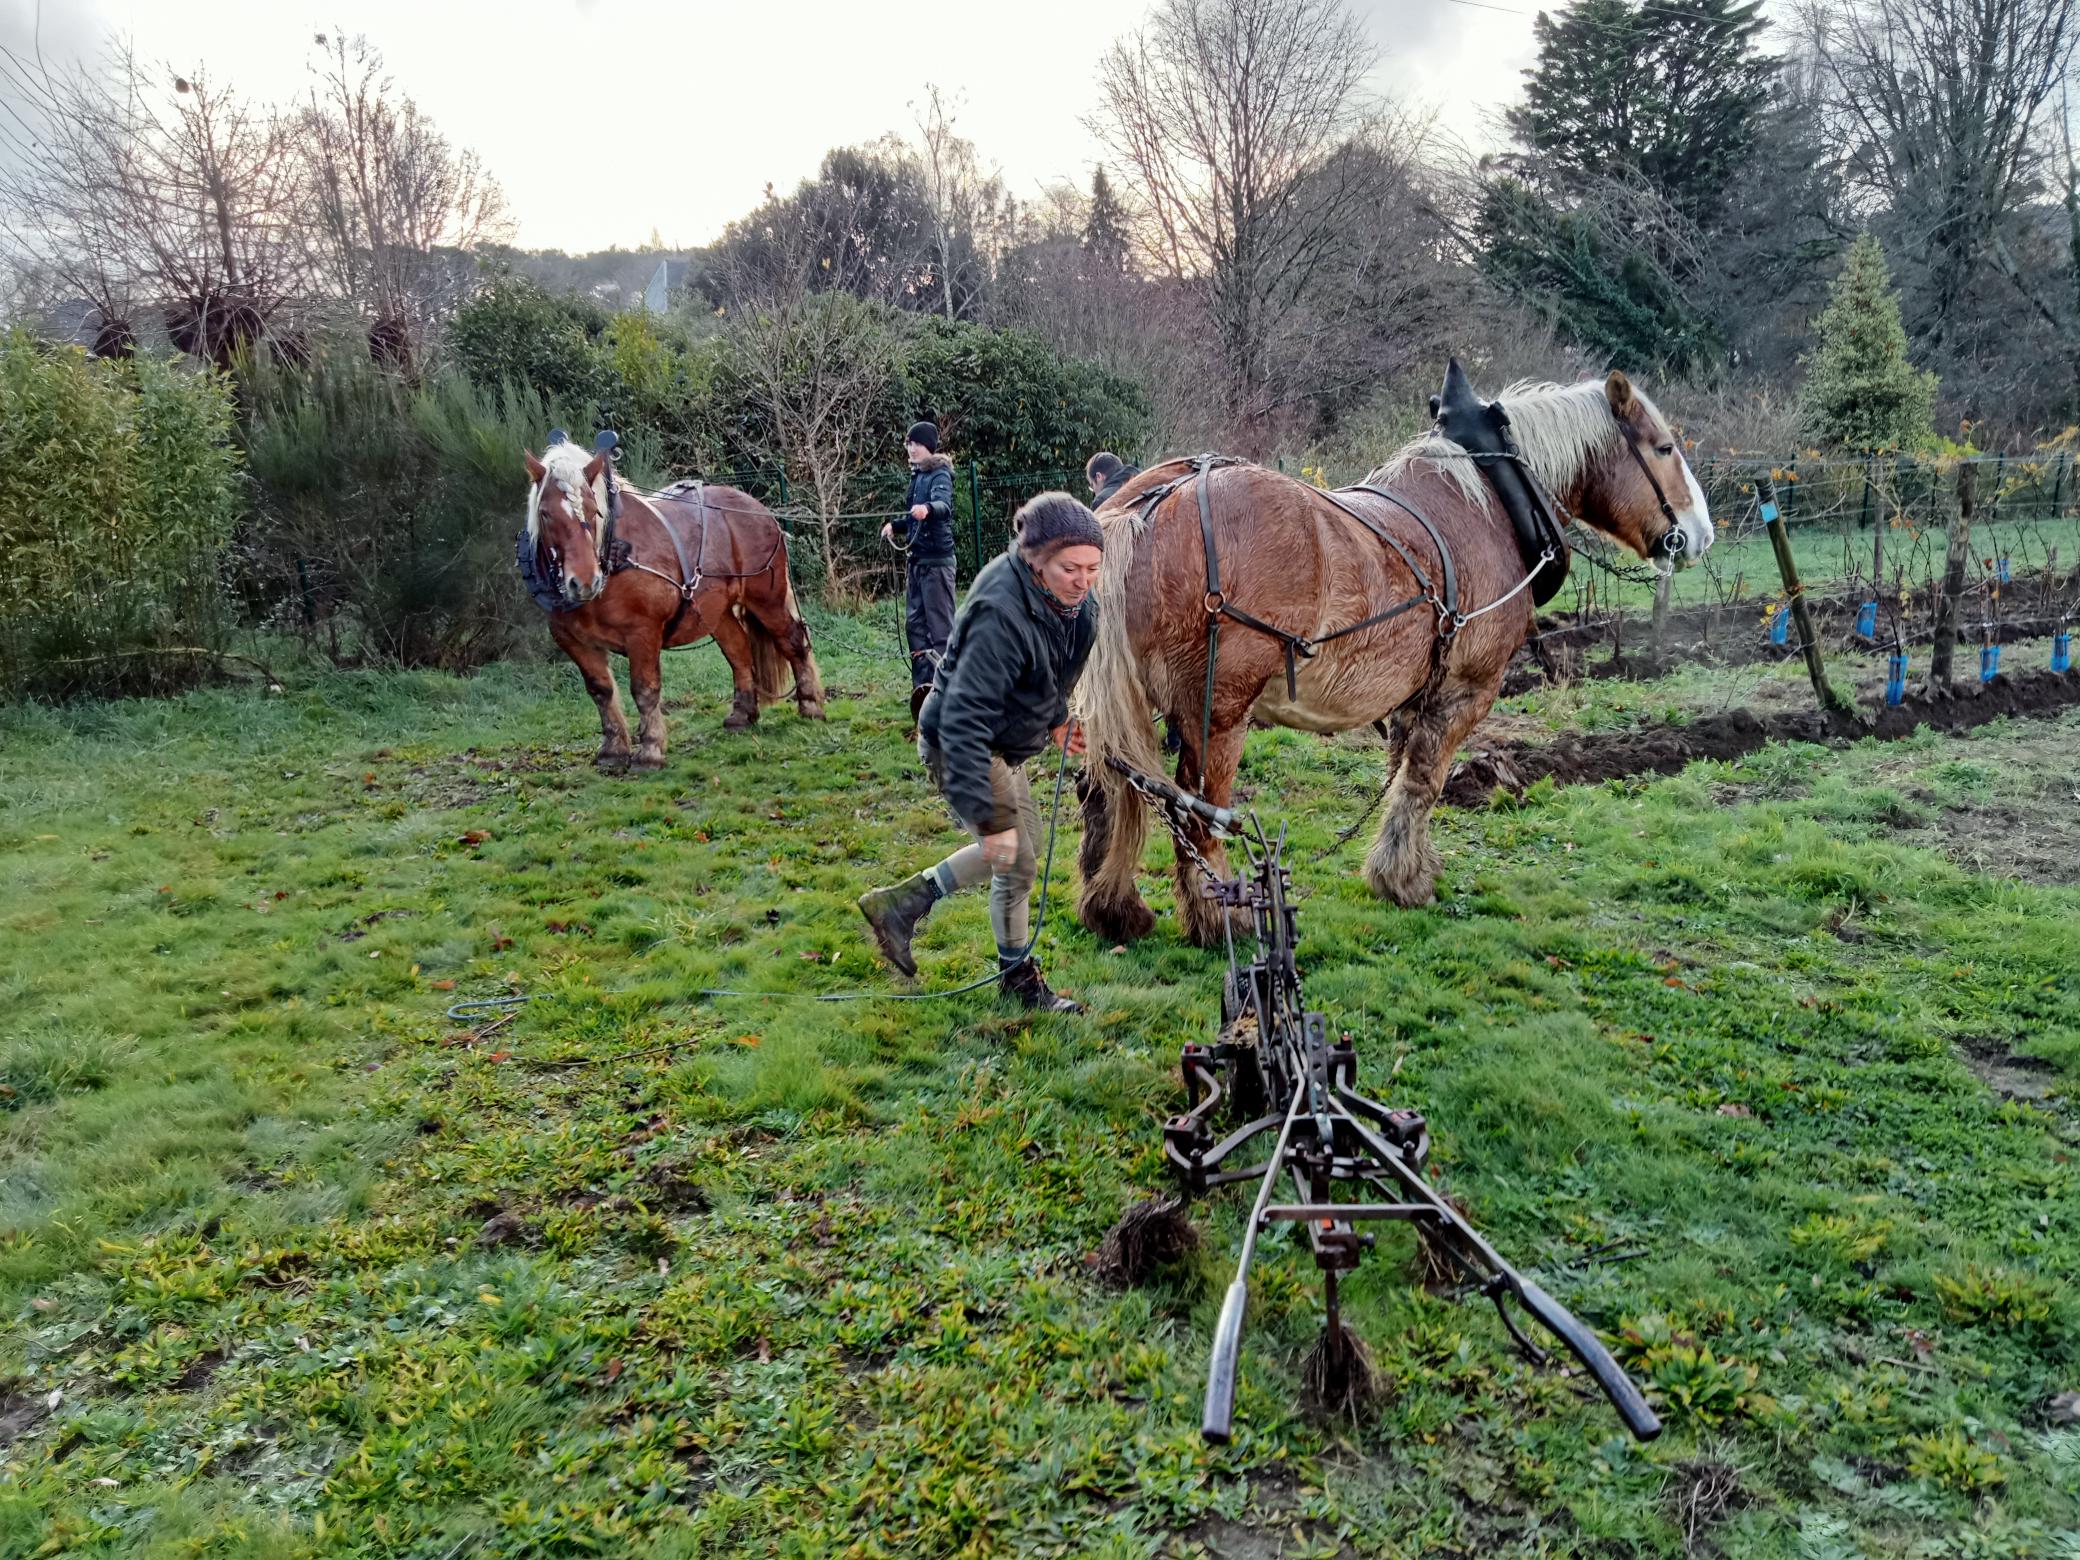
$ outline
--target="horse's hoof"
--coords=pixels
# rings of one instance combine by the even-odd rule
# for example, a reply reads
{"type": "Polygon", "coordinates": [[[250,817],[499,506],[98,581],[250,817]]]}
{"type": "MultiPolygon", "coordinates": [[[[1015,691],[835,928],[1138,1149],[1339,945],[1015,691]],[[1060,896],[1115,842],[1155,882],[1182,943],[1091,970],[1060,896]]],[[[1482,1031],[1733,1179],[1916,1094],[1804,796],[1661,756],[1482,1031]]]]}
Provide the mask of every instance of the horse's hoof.
{"type": "Polygon", "coordinates": [[[805,703],[797,707],[801,718],[820,721],[826,719],[825,707],[820,703],[805,703]]]}
{"type": "Polygon", "coordinates": [[[725,719],[722,729],[727,733],[735,733],[744,731],[754,724],[755,717],[738,715],[734,713],[725,719]]]}
{"type": "Polygon", "coordinates": [[[660,752],[637,752],[630,761],[630,767],[639,770],[658,770],[665,767],[665,755],[660,752]]]}
{"type": "Polygon", "coordinates": [[[1149,934],[1154,928],[1155,916],[1146,904],[1138,898],[1122,902],[1088,902],[1079,908],[1079,918],[1093,935],[1107,942],[1122,944],[1134,942],[1149,934]]]}
{"type": "Polygon", "coordinates": [[[616,772],[624,770],[630,766],[631,756],[628,752],[603,752],[595,756],[595,767],[606,772],[616,772]]]}

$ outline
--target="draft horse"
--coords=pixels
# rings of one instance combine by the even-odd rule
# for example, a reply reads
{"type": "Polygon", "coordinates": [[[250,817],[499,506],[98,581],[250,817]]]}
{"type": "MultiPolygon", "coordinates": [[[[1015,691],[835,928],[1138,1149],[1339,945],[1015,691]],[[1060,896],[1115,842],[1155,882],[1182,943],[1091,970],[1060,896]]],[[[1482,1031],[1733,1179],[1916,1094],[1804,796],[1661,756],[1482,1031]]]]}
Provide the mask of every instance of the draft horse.
{"type": "MultiPolygon", "coordinates": [[[[1106,558],[1097,591],[1100,631],[1077,698],[1089,748],[1079,918],[1108,942],[1146,934],[1155,920],[1136,885],[1148,826],[1147,810],[1104,761],[1112,755],[1149,774],[1162,764],[1151,715],[1160,713],[1181,739],[1177,783],[1227,806],[1250,721],[1327,734],[1375,724],[1386,734],[1389,795],[1362,873],[1374,893],[1407,907],[1432,901],[1440,863],[1430,839],[1430,816],[1458,747],[1493,704],[1511,657],[1534,629],[1530,581],[1542,565],[1528,555],[1474,454],[1435,431],[1406,445],[1362,484],[1329,494],[1259,466],[1207,457],[1152,466],[1105,506],[1106,558]]],[[[1706,501],[1663,415],[1618,372],[1599,382],[1512,385],[1500,399],[1516,444],[1516,463],[1558,508],[1666,570],[1699,559],[1714,539],[1706,501]]],[[[1191,941],[1217,945],[1224,929],[1184,851],[1176,861],[1178,910],[1191,941]]],[[[1201,829],[1193,841],[1216,872],[1226,872],[1224,851],[1201,829]]],[[[1556,524],[1547,543],[1565,563],[1565,542],[1556,524]]]]}
{"type": "Polygon", "coordinates": [[[757,721],[760,707],[786,695],[790,668],[798,711],[804,718],[823,719],[823,689],[788,573],[787,539],[777,519],[752,496],[730,487],[687,483],[650,495],[621,487],[618,506],[609,502],[607,456],[558,442],[540,457],[523,452],[531,486],[526,525],[520,544],[523,574],[550,611],[551,636],[577,666],[599,710],[603,735],[596,761],[602,768],[661,768],[667,743],[660,689],[660,652],[713,638],[732,668],[734,695],[724,730],[742,730],[757,721]],[[625,655],[640,719],[633,749],[609,653],[625,655]]]}

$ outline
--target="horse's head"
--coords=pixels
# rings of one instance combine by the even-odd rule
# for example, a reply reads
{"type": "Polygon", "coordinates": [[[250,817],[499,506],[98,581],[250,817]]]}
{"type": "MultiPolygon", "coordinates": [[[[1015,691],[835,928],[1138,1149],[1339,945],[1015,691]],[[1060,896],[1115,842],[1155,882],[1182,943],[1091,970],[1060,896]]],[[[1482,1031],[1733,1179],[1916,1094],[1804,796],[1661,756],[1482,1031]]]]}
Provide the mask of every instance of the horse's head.
{"type": "Polygon", "coordinates": [[[1716,538],[1705,495],[1688,466],[1680,444],[1657,408],[1615,369],[1603,383],[1604,399],[1615,425],[1615,435],[1599,457],[1585,464],[1575,505],[1580,519],[1667,571],[1697,563],[1716,538]]]}
{"type": "Polygon", "coordinates": [[[577,444],[561,443],[550,446],[542,460],[523,452],[531,487],[526,529],[549,584],[574,608],[597,598],[609,579],[604,559],[607,512],[603,481],[607,458],[604,453],[590,458],[577,444]]]}

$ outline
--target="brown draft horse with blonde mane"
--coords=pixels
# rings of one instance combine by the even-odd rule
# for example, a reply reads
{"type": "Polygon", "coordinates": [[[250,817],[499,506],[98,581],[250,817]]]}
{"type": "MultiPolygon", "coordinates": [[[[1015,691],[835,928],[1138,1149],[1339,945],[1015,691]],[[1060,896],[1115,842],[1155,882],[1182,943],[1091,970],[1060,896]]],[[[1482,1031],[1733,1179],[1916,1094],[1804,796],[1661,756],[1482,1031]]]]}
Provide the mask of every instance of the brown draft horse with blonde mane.
{"type": "MultiPolygon", "coordinates": [[[[1325,734],[1386,723],[1390,793],[1363,875],[1375,893],[1407,907],[1432,901],[1440,863],[1430,841],[1430,815],[1459,746],[1492,706],[1510,659],[1534,628],[1527,560],[1491,487],[1468,452],[1435,432],[1408,444],[1362,485],[1331,495],[1257,465],[1169,462],[1144,472],[1105,505],[1106,559],[1097,590],[1100,632],[1077,698],[1089,748],[1079,918],[1108,942],[1138,938],[1154,925],[1136,882],[1148,826],[1147,810],[1104,761],[1114,755],[1147,774],[1162,767],[1152,714],[1162,714],[1182,740],[1177,782],[1226,807],[1251,720],[1325,734]],[[1209,609],[1216,611],[1201,524],[1211,528],[1226,616],[1208,700],[1209,609]],[[1291,658],[1283,634],[1307,646],[1291,658]],[[1446,577],[1456,586],[1456,604],[1444,600],[1446,577]]],[[[1524,465],[1567,513],[1665,568],[1699,559],[1714,537],[1704,498],[1665,419],[1620,373],[1600,382],[1513,385],[1501,398],[1524,465]]],[[[1177,904],[1189,938],[1204,946],[1220,942],[1224,927],[1184,852],[1177,853],[1177,904]]],[[[1194,840],[1216,872],[1225,872],[1225,852],[1200,828],[1194,840]]]]}
{"type": "Polygon", "coordinates": [[[713,637],[731,666],[735,692],[724,730],[742,730],[756,721],[760,707],[785,695],[790,667],[799,714],[823,719],[823,687],[788,575],[786,537],[777,519],[753,497],[731,487],[693,485],[689,491],[644,495],[623,486],[618,516],[609,522],[606,458],[560,442],[538,458],[524,453],[531,490],[525,543],[532,542],[535,576],[549,601],[551,636],[576,664],[600,712],[603,740],[595,761],[602,767],[660,768],[664,762],[666,731],[660,696],[660,652],[713,637]],[[608,654],[625,655],[640,719],[634,750],[608,654]]]}

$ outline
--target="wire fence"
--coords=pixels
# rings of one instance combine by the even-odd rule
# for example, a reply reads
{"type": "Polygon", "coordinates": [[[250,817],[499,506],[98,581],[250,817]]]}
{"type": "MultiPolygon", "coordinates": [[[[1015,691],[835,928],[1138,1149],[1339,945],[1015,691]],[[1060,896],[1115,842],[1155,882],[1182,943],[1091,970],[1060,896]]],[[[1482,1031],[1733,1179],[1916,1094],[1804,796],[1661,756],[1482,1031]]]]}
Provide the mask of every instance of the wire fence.
{"type": "Polygon", "coordinates": [[[2065,670],[2070,624],[2080,612],[2080,529],[2070,456],[2032,460],[1993,455],[1942,461],[1707,459],[1695,468],[1718,528],[1718,540],[1701,563],[1668,581],[1657,613],[1655,575],[1585,546],[1563,593],[1547,606],[1539,641],[1559,664],[1581,666],[1598,646],[1609,652],[1608,669],[1699,659],[1730,663],[1786,657],[1803,651],[1789,584],[1768,533],[1766,504],[1780,510],[1799,594],[1820,644],[1912,657],[1916,647],[1931,646],[1946,617],[1961,644],[1977,646],[1986,678],[2000,673],[2004,646],[2040,639],[2048,663],[2065,670]]]}

